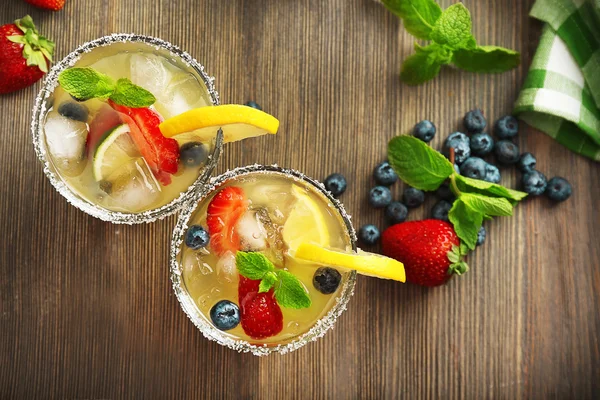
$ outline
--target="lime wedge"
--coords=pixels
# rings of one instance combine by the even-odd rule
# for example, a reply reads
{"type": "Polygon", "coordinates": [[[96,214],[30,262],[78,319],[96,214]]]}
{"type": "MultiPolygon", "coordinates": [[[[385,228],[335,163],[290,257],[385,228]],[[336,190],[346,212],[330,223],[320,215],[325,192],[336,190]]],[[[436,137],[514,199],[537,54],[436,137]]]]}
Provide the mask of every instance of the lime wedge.
{"type": "Polygon", "coordinates": [[[323,246],[328,246],[330,242],[330,237],[324,217],[318,204],[302,189],[296,185],[292,185],[292,192],[296,198],[296,200],[288,217],[284,225],[282,234],[284,242],[290,249],[295,250],[301,242],[309,242],[316,243],[323,246]]]}
{"type": "Polygon", "coordinates": [[[96,181],[101,181],[105,179],[122,166],[126,164],[134,158],[139,157],[139,153],[134,143],[129,134],[130,129],[128,124],[122,124],[106,132],[100,140],[99,144],[94,153],[93,160],[93,174],[96,181]]]}
{"type": "Polygon", "coordinates": [[[193,109],[166,120],[160,124],[160,129],[165,137],[173,137],[179,142],[183,141],[176,137],[183,134],[187,141],[188,136],[204,142],[208,141],[215,137],[218,129],[222,129],[225,143],[268,134],[275,134],[279,127],[279,121],[274,117],[262,111],[247,106],[230,104],[208,107],[204,107],[193,109]]]}
{"type": "Polygon", "coordinates": [[[293,256],[296,260],[306,261],[327,266],[334,266],[354,270],[363,275],[385,279],[389,279],[404,282],[406,279],[404,266],[401,262],[378,254],[360,251],[356,253],[339,251],[323,247],[310,243],[300,243],[293,256]]]}

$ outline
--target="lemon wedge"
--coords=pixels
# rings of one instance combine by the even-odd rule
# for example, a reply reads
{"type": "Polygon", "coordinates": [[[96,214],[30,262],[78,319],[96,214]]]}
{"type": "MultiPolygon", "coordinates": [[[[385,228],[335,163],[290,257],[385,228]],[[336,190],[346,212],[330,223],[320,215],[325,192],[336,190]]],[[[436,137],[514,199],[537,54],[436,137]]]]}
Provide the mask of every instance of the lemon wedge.
{"type": "Polygon", "coordinates": [[[300,243],[297,248],[293,256],[298,260],[307,261],[321,265],[342,267],[348,269],[355,270],[360,274],[379,278],[388,279],[404,282],[406,279],[404,267],[402,263],[393,259],[377,254],[360,251],[357,253],[352,253],[333,250],[310,243],[300,243]]]}
{"type": "Polygon", "coordinates": [[[301,242],[312,242],[324,246],[329,246],[330,240],[329,232],[323,215],[319,206],[303,189],[296,185],[292,185],[292,192],[296,199],[292,209],[284,225],[282,234],[284,242],[290,249],[295,250],[301,242]]]}
{"type": "Polygon", "coordinates": [[[192,135],[199,141],[208,141],[215,137],[218,128],[222,129],[224,137],[224,142],[233,142],[252,137],[278,133],[279,122],[276,118],[262,111],[247,106],[230,104],[192,109],[162,122],[159,127],[163,135],[168,138],[183,134],[192,135]]]}

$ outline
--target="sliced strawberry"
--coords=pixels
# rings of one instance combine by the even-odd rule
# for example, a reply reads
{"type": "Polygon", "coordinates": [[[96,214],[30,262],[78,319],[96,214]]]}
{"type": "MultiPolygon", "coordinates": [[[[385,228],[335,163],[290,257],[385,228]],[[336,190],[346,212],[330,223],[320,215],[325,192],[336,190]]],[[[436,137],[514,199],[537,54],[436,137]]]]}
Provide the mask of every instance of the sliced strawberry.
{"type": "MultiPolygon", "coordinates": [[[[117,104],[109,100],[111,107],[117,111],[128,116],[135,124],[139,129],[131,129],[131,135],[134,142],[157,178],[164,185],[170,184],[170,176],[166,174],[174,174],[178,171],[179,149],[177,141],[171,138],[165,138],[160,131],[159,126],[161,119],[159,115],[154,111],[148,108],[131,108],[117,104]]],[[[127,121],[131,126],[131,122],[127,121]]]]}
{"type": "Polygon", "coordinates": [[[268,292],[262,293],[258,293],[260,280],[253,280],[240,276],[238,291],[238,298],[241,310],[241,324],[244,331],[247,335],[255,339],[261,339],[275,335],[282,331],[283,327],[283,317],[281,309],[277,303],[272,289],[268,292]]]}
{"type": "Polygon", "coordinates": [[[103,135],[110,130],[123,123],[119,114],[109,106],[105,104],[98,112],[90,124],[89,134],[87,138],[86,146],[87,154],[91,157],[103,135]]]}
{"type": "Polygon", "coordinates": [[[248,209],[248,203],[244,191],[238,187],[226,187],[218,192],[213,198],[210,203],[207,210],[207,224],[210,236],[210,243],[212,250],[221,255],[228,251],[235,253],[240,249],[240,238],[235,228],[237,223],[241,217],[248,209]]]}

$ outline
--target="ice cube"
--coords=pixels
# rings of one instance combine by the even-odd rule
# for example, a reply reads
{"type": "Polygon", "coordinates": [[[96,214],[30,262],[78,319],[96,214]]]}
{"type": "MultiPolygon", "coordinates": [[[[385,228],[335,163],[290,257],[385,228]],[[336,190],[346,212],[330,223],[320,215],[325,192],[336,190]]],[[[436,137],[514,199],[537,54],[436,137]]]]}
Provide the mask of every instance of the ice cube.
{"type": "Polygon", "coordinates": [[[59,167],[62,173],[72,176],[76,175],[81,172],[82,166],[85,164],[80,161],[83,159],[88,132],[88,128],[86,123],[69,119],[62,116],[53,111],[48,114],[44,127],[46,141],[50,154],[59,167]]]}
{"type": "Polygon", "coordinates": [[[235,281],[237,273],[236,266],[235,255],[231,251],[227,251],[225,254],[220,257],[217,263],[216,268],[217,274],[217,278],[220,283],[232,283],[235,281]]]}
{"type": "Polygon", "coordinates": [[[131,212],[139,212],[149,207],[159,197],[161,190],[159,185],[147,164],[143,158],[137,158],[126,165],[107,178],[112,183],[110,193],[110,197],[115,201],[117,206],[131,212]]]}
{"type": "Polygon", "coordinates": [[[242,251],[260,251],[266,248],[267,244],[266,237],[267,237],[267,233],[259,216],[257,211],[253,210],[249,210],[241,217],[236,226],[236,231],[240,237],[241,247],[242,251]]]}
{"type": "Polygon", "coordinates": [[[273,222],[271,211],[266,208],[260,208],[255,210],[257,218],[262,228],[266,234],[265,240],[268,243],[264,252],[267,257],[268,258],[277,265],[284,265],[284,260],[285,246],[283,241],[282,232],[283,226],[273,222]]]}
{"type": "Polygon", "coordinates": [[[164,92],[158,95],[156,106],[158,111],[162,114],[164,118],[169,118],[198,107],[205,106],[209,104],[205,97],[206,89],[202,87],[198,81],[194,76],[183,73],[175,75],[164,92]]]}
{"type": "Polygon", "coordinates": [[[148,54],[132,54],[130,62],[131,81],[135,84],[144,88],[149,91],[158,99],[164,95],[172,78],[173,73],[167,68],[167,61],[157,56],[148,54]]]}

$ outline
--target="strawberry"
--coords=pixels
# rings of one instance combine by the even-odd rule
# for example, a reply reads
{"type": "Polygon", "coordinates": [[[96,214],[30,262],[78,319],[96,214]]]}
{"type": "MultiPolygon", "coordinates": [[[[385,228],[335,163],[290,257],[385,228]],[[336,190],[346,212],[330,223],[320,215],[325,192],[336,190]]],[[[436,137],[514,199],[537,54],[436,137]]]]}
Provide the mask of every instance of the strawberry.
{"type": "Polygon", "coordinates": [[[240,238],[235,228],[237,223],[243,214],[247,211],[248,203],[244,192],[241,188],[231,186],[220,190],[212,199],[207,209],[207,224],[210,236],[210,243],[212,250],[221,255],[229,251],[234,253],[238,251],[240,247],[240,238]]]}
{"type": "Polygon", "coordinates": [[[65,0],[25,0],[25,2],[37,7],[48,10],[57,11],[61,10],[64,6],[65,4],[65,0]]]}
{"type": "Polygon", "coordinates": [[[253,280],[240,276],[238,291],[238,298],[241,310],[241,324],[244,331],[247,335],[255,339],[261,339],[278,334],[283,328],[283,317],[282,312],[274,296],[273,289],[263,293],[258,293],[260,280],[253,280]]]}
{"type": "Polygon", "coordinates": [[[108,105],[104,105],[97,113],[91,122],[89,128],[89,132],[86,144],[87,153],[92,156],[97,147],[98,143],[105,133],[123,123],[119,113],[118,113],[108,105]]]}
{"type": "Polygon", "coordinates": [[[0,94],[10,93],[28,87],[41,79],[44,74],[48,72],[49,62],[51,62],[55,44],[39,34],[30,15],[23,18],[11,24],[7,24],[0,27],[0,94]]]}
{"type": "Polygon", "coordinates": [[[128,123],[131,129],[131,136],[138,149],[150,167],[157,179],[164,185],[168,185],[171,181],[170,174],[176,173],[178,169],[179,151],[179,146],[176,140],[171,138],[165,138],[159,129],[159,125],[162,121],[160,116],[154,111],[148,108],[131,108],[117,104],[109,100],[111,107],[123,115],[121,116],[124,122],[128,123]]]}
{"type": "Polygon", "coordinates": [[[407,281],[413,283],[425,286],[438,286],[448,281],[453,274],[459,275],[466,271],[468,267],[461,259],[460,241],[451,224],[442,220],[431,219],[427,220],[406,222],[394,225],[385,230],[382,236],[382,246],[384,254],[403,263],[405,268],[407,281]]]}

